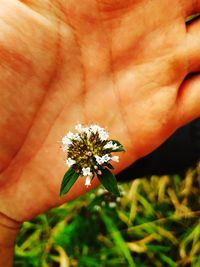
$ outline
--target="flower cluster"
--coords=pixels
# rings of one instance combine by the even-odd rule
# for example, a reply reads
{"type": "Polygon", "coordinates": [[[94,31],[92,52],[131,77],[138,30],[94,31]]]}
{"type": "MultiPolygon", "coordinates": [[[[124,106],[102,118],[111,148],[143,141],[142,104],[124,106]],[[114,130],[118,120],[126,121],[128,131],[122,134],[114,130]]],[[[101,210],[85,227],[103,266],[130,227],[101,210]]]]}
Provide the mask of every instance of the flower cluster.
{"type": "MultiPolygon", "coordinates": [[[[124,151],[123,146],[117,141],[113,140],[109,140],[109,135],[107,131],[96,124],[93,124],[88,127],[86,127],[78,123],[75,127],[77,133],[68,132],[67,135],[62,138],[62,146],[63,150],[67,153],[66,163],[70,169],[71,173],[77,177],[82,176],[86,177],[85,184],[87,186],[91,185],[91,181],[96,174],[98,178],[102,175],[105,169],[114,169],[110,162],[112,161],[119,162],[119,157],[111,154],[113,152],[117,152],[124,151]]],[[[63,184],[66,185],[66,182],[63,184]]]]}

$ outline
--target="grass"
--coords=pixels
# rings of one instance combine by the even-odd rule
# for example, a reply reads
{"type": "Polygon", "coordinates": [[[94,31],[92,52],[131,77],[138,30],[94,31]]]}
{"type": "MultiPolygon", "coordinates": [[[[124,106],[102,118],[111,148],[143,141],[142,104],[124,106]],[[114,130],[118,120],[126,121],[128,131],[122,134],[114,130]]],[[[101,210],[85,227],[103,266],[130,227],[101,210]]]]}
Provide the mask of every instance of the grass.
{"type": "Polygon", "coordinates": [[[159,177],[155,176],[137,179],[129,183],[121,185],[122,196],[117,199],[101,188],[93,191],[69,203],[53,209],[29,222],[25,222],[18,237],[15,252],[15,267],[66,267],[70,266],[87,267],[121,267],[125,266],[154,267],[179,267],[200,267],[200,199],[199,195],[200,181],[200,174],[197,170],[189,170],[184,176],[176,175],[159,177]]]}

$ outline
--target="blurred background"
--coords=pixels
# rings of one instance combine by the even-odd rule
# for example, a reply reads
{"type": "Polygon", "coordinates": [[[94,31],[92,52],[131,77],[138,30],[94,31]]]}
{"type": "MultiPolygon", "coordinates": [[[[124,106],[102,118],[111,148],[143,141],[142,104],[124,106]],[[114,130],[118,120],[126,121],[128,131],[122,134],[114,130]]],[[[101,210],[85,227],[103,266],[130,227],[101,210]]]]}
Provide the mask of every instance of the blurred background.
{"type": "Polygon", "coordinates": [[[58,208],[53,209],[29,222],[25,222],[18,237],[15,252],[15,267],[67,267],[71,266],[86,267],[116,267],[129,266],[150,267],[185,266],[200,267],[200,198],[199,194],[200,180],[200,165],[195,169],[189,169],[184,175],[160,176],[143,177],[128,183],[120,184],[121,197],[116,198],[101,187],[58,208]]]}

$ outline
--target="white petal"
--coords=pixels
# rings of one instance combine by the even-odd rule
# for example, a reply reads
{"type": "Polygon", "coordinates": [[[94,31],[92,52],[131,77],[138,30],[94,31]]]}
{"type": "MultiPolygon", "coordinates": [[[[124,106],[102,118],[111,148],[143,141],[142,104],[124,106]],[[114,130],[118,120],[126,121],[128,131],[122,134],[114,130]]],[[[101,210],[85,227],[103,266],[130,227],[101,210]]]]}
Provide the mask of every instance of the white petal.
{"type": "Polygon", "coordinates": [[[73,140],[74,136],[74,134],[73,133],[69,131],[66,136],[67,138],[73,140]]]}
{"type": "Polygon", "coordinates": [[[82,168],[82,172],[83,176],[91,176],[92,174],[90,168],[91,167],[86,167],[88,168],[82,168]]]}
{"type": "Polygon", "coordinates": [[[114,143],[111,141],[110,141],[102,148],[107,149],[111,149],[115,150],[119,148],[119,146],[115,143],[114,143]]]}
{"type": "Polygon", "coordinates": [[[88,186],[92,185],[91,184],[91,176],[87,176],[85,181],[85,185],[88,186]]]}
{"type": "Polygon", "coordinates": [[[70,145],[72,143],[70,139],[66,136],[65,135],[62,139],[62,144],[65,145],[70,145]]]}
{"type": "Polygon", "coordinates": [[[91,132],[93,132],[95,134],[100,131],[104,129],[100,127],[100,126],[96,124],[92,124],[90,127],[91,132]]]}
{"type": "Polygon", "coordinates": [[[89,127],[85,127],[84,130],[84,131],[87,135],[87,136],[89,139],[91,135],[91,131],[89,127]]]}
{"type": "Polygon", "coordinates": [[[99,137],[101,141],[104,141],[108,139],[109,137],[108,133],[104,130],[100,130],[102,131],[99,131],[99,137]]]}
{"type": "Polygon", "coordinates": [[[76,163],[76,161],[70,158],[69,157],[66,161],[66,164],[70,167],[76,163]]]}
{"type": "Polygon", "coordinates": [[[112,156],[111,159],[112,161],[119,162],[119,156],[112,156]]]}
{"type": "Polygon", "coordinates": [[[103,158],[97,155],[95,155],[95,158],[98,164],[100,165],[104,163],[103,159],[101,159],[103,158]]]}
{"type": "Polygon", "coordinates": [[[73,135],[73,140],[79,140],[80,142],[80,138],[81,139],[79,134],[77,133],[73,135]]]}
{"type": "Polygon", "coordinates": [[[103,148],[106,149],[113,148],[113,144],[112,141],[109,141],[106,145],[105,144],[103,148]]]}
{"type": "Polygon", "coordinates": [[[109,155],[107,154],[106,154],[103,156],[102,157],[103,162],[107,162],[111,159],[109,155]]]}
{"type": "Polygon", "coordinates": [[[84,131],[84,126],[83,128],[82,124],[77,124],[76,126],[75,124],[75,128],[79,133],[80,131],[80,133],[84,131]]]}
{"type": "Polygon", "coordinates": [[[106,154],[101,157],[97,155],[95,155],[95,158],[98,164],[101,165],[106,162],[107,162],[111,159],[109,155],[107,154],[106,154]]]}

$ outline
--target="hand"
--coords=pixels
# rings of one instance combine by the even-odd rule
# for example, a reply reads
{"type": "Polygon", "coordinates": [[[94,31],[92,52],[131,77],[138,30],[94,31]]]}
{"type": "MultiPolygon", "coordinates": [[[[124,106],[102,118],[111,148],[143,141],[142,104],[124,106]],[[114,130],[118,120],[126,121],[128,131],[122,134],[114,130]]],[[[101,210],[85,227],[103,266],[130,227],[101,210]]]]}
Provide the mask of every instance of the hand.
{"type": "MultiPolygon", "coordinates": [[[[67,195],[62,200],[59,196],[60,183],[65,172],[64,155],[60,148],[61,137],[79,122],[87,124],[98,123],[109,130],[111,137],[119,140],[125,147],[126,151],[116,168],[118,172],[157,147],[178,128],[200,115],[200,77],[197,73],[191,77],[186,78],[189,73],[198,72],[200,67],[200,22],[196,21],[188,26],[184,25],[187,15],[200,11],[200,1],[176,0],[151,1],[147,0],[140,1],[104,0],[70,1],[2,0],[0,14],[1,33],[0,38],[0,56],[1,60],[0,83],[0,136],[1,140],[0,149],[0,213],[9,218],[20,222],[28,220],[50,208],[70,200],[87,191],[84,185],[84,179],[79,179],[67,195]]],[[[93,187],[99,184],[95,179],[93,187]]]]}

